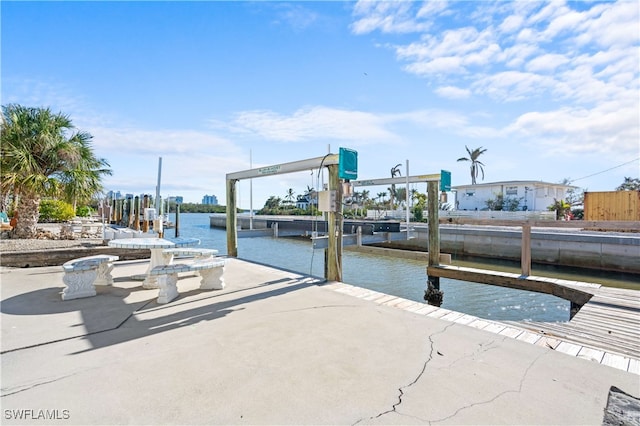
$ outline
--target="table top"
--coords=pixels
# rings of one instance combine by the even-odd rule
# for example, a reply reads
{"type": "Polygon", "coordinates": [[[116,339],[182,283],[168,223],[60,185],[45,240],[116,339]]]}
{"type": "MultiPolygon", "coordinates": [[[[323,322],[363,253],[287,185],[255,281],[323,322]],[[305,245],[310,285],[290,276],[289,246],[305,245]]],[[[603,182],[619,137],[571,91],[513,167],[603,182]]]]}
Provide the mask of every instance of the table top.
{"type": "Polygon", "coordinates": [[[200,240],[196,238],[176,238],[172,239],[156,238],[126,238],[122,239],[114,239],[109,241],[108,244],[110,247],[134,249],[147,249],[162,248],[185,247],[192,247],[200,244],[200,240]]]}

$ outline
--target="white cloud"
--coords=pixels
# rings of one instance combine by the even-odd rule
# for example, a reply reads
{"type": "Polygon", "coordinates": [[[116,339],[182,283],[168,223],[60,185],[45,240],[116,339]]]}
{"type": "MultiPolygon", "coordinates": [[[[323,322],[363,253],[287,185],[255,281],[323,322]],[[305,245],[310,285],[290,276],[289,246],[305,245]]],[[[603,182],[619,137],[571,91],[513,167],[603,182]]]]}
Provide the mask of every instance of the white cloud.
{"type": "Polygon", "coordinates": [[[466,72],[460,57],[448,56],[450,57],[439,57],[432,60],[412,63],[403,68],[408,72],[419,75],[444,74],[457,74],[466,72]]]}
{"type": "Polygon", "coordinates": [[[318,21],[319,17],[318,13],[303,6],[302,3],[293,4],[289,3],[274,3],[277,10],[277,14],[276,12],[277,19],[274,23],[280,24],[283,23],[298,31],[304,30],[318,21]]]}
{"type": "Polygon", "coordinates": [[[558,54],[554,54],[544,54],[535,58],[531,59],[526,65],[527,71],[532,72],[552,72],[562,65],[567,64],[570,60],[566,56],[558,54]]]}
{"type": "MultiPolygon", "coordinates": [[[[632,1],[572,4],[557,2],[449,3],[446,10],[438,3],[438,26],[446,29],[438,33],[429,27],[416,39],[395,46],[396,56],[406,72],[425,78],[436,79],[438,87],[434,92],[442,97],[464,99],[473,96],[484,96],[496,102],[495,109],[505,102],[519,102],[526,112],[524,101],[547,105],[547,110],[591,110],[600,103],[610,102],[623,112],[629,107],[632,113],[638,110],[639,70],[640,58],[638,46],[639,39],[640,3],[632,1]],[[457,19],[445,19],[447,15],[455,15],[457,19]],[[465,14],[474,18],[460,19],[465,14]]],[[[384,12],[386,18],[394,22],[399,6],[387,7],[384,12]]],[[[404,7],[399,14],[403,20],[410,20],[411,9],[404,7]]],[[[361,9],[358,15],[360,20],[369,17],[367,10],[361,9]]],[[[373,15],[379,18],[383,12],[378,8],[373,15]]]]}
{"type": "Polygon", "coordinates": [[[524,99],[528,97],[537,97],[542,96],[544,92],[555,86],[555,82],[552,78],[532,73],[513,71],[506,71],[490,75],[486,75],[476,81],[472,86],[474,93],[486,95],[496,100],[513,102],[524,99]]]}
{"type": "MultiPolygon", "coordinates": [[[[390,113],[375,113],[359,111],[348,111],[319,106],[297,111],[288,116],[269,111],[251,111],[240,113],[228,126],[232,131],[255,135],[259,138],[280,142],[309,142],[321,140],[325,142],[346,141],[357,146],[369,144],[391,143],[400,144],[410,143],[403,134],[414,131],[422,132],[426,129],[441,129],[453,134],[471,138],[496,137],[500,135],[500,131],[490,127],[477,126],[470,121],[468,117],[457,112],[440,109],[427,109],[390,113]]],[[[444,90],[453,93],[456,88],[449,88],[444,90]]]]}
{"type": "Polygon", "coordinates": [[[525,64],[529,57],[535,54],[540,49],[534,44],[521,44],[516,46],[512,46],[503,50],[503,55],[501,60],[506,63],[504,64],[510,68],[517,69],[521,67],[525,64]]]}
{"type": "Polygon", "coordinates": [[[416,15],[419,18],[430,17],[439,15],[446,10],[449,1],[443,0],[432,0],[430,1],[425,1],[420,8],[416,15]]]}
{"type": "Polygon", "coordinates": [[[581,27],[581,33],[576,36],[576,42],[580,45],[594,44],[602,48],[617,47],[623,47],[636,45],[640,40],[640,32],[638,28],[638,22],[640,22],[640,4],[636,1],[619,1],[614,3],[594,7],[598,14],[585,21],[581,27]]]}
{"type": "Polygon", "coordinates": [[[317,106],[299,110],[288,116],[270,111],[249,111],[238,113],[231,126],[237,130],[253,133],[269,140],[284,142],[297,142],[324,139],[332,139],[362,142],[375,142],[395,140],[396,136],[384,127],[384,121],[374,114],[360,111],[354,111],[317,106]]]}
{"type": "Polygon", "coordinates": [[[223,138],[208,133],[190,130],[144,130],[133,128],[103,127],[91,127],[86,128],[94,137],[93,145],[98,149],[118,153],[124,152],[135,155],[146,155],[150,154],[163,155],[191,155],[195,152],[215,152],[221,155],[235,154],[239,151],[234,144],[223,138]]]}
{"type": "Polygon", "coordinates": [[[465,99],[471,97],[471,91],[467,89],[464,89],[453,86],[443,86],[445,87],[440,87],[435,90],[435,93],[444,98],[455,99],[465,99]]]}
{"type": "Polygon", "coordinates": [[[499,27],[499,30],[503,33],[512,33],[521,27],[524,21],[523,17],[515,15],[511,15],[504,19],[504,20],[499,27]]]}
{"type": "Polygon", "coordinates": [[[541,150],[547,151],[551,154],[582,153],[600,155],[622,159],[638,156],[638,142],[640,135],[640,120],[637,107],[633,105],[623,109],[619,109],[617,104],[606,103],[592,109],[574,108],[563,108],[558,110],[543,112],[531,112],[521,115],[509,126],[505,129],[507,133],[517,136],[523,137],[536,144],[542,144],[541,150]]]}
{"type": "MultiPolygon", "coordinates": [[[[414,12],[414,3],[403,1],[383,1],[359,0],[355,5],[353,9],[353,13],[358,19],[352,23],[351,28],[355,34],[364,34],[379,30],[384,33],[408,33],[426,30],[430,25],[428,21],[421,21],[415,17],[421,17],[428,14],[429,10],[414,12]]],[[[437,11],[439,7],[435,6],[430,9],[432,11],[437,11]]]]}

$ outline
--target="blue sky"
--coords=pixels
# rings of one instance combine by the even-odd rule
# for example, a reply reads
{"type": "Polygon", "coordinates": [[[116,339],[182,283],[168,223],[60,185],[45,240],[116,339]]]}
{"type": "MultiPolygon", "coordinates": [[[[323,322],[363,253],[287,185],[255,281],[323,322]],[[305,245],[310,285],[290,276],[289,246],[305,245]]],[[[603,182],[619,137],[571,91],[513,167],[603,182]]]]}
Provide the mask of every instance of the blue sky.
{"type": "MultiPolygon", "coordinates": [[[[488,149],[480,158],[485,165],[485,182],[511,180],[574,181],[573,185],[593,191],[613,190],[628,177],[640,177],[640,7],[637,1],[599,2],[538,2],[534,1],[326,2],[1,2],[1,102],[46,107],[69,115],[77,127],[92,134],[95,152],[110,163],[114,175],[105,179],[105,188],[126,193],[155,193],[158,159],[162,155],[162,196],[182,195],[187,202],[199,202],[205,194],[216,195],[225,204],[225,174],[257,167],[318,157],[344,146],[358,151],[359,179],[388,177],[392,167],[409,159],[411,175],[452,171],[452,185],[470,184],[469,163],[455,161],[466,154],[465,147],[488,149]]],[[[298,195],[309,187],[320,188],[316,173],[310,171],[253,180],[253,208],[260,208],[271,194],[284,198],[290,187],[298,195]]],[[[249,209],[249,183],[240,183],[239,205],[249,209]]],[[[386,190],[373,187],[372,194],[386,190]]]]}

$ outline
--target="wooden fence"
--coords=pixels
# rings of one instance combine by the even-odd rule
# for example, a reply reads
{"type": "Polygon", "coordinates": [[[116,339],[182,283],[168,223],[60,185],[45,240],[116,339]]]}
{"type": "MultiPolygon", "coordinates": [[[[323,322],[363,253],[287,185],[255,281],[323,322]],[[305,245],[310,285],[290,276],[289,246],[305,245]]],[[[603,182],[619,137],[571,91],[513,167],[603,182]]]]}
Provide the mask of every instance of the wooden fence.
{"type": "Polygon", "coordinates": [[[610,191],[606,192],[584,192],[584,220],[601,221],[640,221],[640,191],[610,191]]]}

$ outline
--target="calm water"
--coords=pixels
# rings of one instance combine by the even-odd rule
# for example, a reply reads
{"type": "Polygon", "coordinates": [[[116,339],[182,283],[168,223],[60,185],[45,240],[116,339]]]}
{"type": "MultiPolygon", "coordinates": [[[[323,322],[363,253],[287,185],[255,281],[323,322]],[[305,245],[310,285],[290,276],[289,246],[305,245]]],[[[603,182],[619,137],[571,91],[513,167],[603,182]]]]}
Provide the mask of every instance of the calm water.
{"type": "MultiPolygon", "coordinates": [[[[570,305],[568,301],[549,295],[441,278],[441,289],[444,293],[444,303],[441,307],[488,319],[508,320],[568,321],[570,305]]],[[[426,262],[385,257],[343,250],[343,282],[416,301],[424,302],[423,298],[426,285],[426,262]]],[[[312,250],[310,241],[299,239],[261,237],[263,238],[238,238],[238,257],[241,258],[320,277],[324,277],[324,250],[312,250]]],[[[200,238],[202,247],[217,249],[220,254],[226,254],[226,231],[209,227],[209,214],[184,214],[180,214],[180,236],[200,238]]],[[[175,229],[167,229],[166,234],[169,238],[174,236],[175,229]]],[[[571,279],[589,281],[587,277],[575,277],[571,279]]],[[[466,266],[483,267],[466,262],[466,266]]],[[[170,220],[175,220],[172,214],[170,220]]]]}

